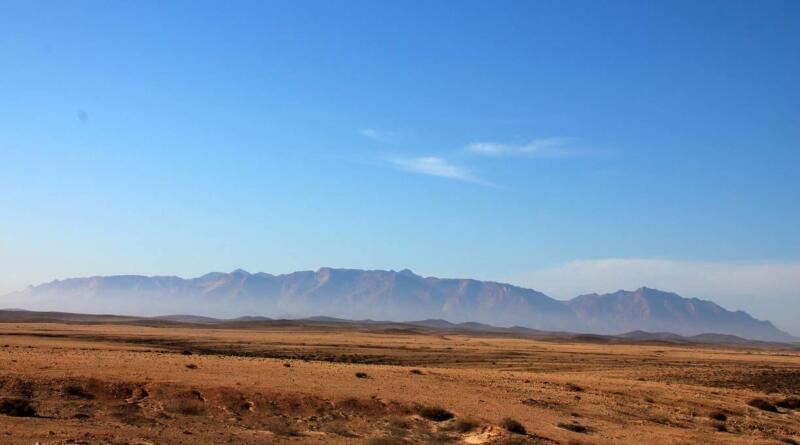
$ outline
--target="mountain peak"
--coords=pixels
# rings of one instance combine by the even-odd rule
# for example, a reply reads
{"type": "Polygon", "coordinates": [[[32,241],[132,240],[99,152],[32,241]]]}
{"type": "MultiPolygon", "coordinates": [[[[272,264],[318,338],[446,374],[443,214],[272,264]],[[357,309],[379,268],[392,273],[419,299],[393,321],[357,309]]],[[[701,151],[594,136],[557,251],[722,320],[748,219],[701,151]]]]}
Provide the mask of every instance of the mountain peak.
{"type": "Polygon", "coordinates": [[[262,273],[251,274],[241,268],[228,273],[212,273],[193,279],[170,277],[120,276],[73,278],[32,287],[0,299],[0,306],[18,306],[31,309],[95,312],[99,310],[138,314],[194,313],[198,315],[233,317],[262,314],[272,317],[298,317],[318,315],[348,319],[374,319],[395,321],[440,319],[452,323],[476,322],[501,326],[521,326],[525,328],[605,334],[614,334],[639,330],[653,332],[667,331],[682,335],[694,335],[711,332],[762,340],[786,340],[790,337],[768,322],[757,320],[746,313],[729,311],[710,301],[684,298],[676,294],[646,287],[631,291],[622,290],[607,294],[586,294],[567,301],[556,300],[536,291],[502,283],[464,279],[444,279],[420,276],[408,269],[397,271],[322,268],[317,270],[278,275],[262,273]]]}

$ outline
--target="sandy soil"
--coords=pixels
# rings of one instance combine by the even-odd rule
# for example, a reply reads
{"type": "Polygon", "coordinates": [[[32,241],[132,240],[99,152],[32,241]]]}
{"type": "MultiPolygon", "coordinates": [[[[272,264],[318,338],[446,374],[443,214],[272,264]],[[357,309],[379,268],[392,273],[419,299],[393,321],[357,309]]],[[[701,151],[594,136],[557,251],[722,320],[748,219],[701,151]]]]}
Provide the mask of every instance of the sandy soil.
{"type": "Polygon", "coordinates": [[[198,327],[152,327],[108,324],[0,323],[0,413],[0,444],[164,444],[363,443],[385,445],[408,443],[679,444],[788,444],[800,442],[800,408],[794,407],[792,396],[800,396],[800,355],[797,351],[690,346],[551,341],[505,336],[390,329],[291,325],[222,329],[198,327]],[[503,427],[505,417],[524,425],[527,434],[514,434],[503,427]],[[748,405],[756,397],[777,405],[773,412],[748,405]],[[437,422],[436,406],[451,413],[455,418],[437,422]]]}

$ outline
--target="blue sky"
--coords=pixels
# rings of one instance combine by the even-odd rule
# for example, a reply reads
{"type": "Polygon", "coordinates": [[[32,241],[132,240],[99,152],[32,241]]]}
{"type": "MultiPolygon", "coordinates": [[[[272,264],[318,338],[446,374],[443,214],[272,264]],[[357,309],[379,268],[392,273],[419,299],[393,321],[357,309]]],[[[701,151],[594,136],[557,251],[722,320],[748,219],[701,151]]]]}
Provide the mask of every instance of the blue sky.
{"type": "Polygon", "coordinates": [[[800,3],[794,1],[470,2],[73,2],[4,1],[0,11],[0,293],[67,276],[124,273],[193,275],[236,268],[277,273],[326,266],[415,270],[419,273],[510,281],[566,297],[585,288],[606,291],[652,283],[782,321],[784,327],[800,317],[800,153],[800,3]],[[698,265],[714,268],[721,286],[697,274],[698,265]],[[653,261],[668,265],[671,272],[651,277],[653,261]],[[570,273],[581,267],[580,284],[570,273]]]}

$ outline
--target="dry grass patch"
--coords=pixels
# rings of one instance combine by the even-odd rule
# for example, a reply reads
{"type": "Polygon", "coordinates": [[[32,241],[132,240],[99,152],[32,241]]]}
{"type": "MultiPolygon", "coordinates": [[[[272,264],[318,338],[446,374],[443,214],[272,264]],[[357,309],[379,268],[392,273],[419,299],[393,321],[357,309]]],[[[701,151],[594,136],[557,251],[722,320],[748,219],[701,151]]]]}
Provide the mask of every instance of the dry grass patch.
{"type": "Polygon", "coordinates": [[[457,440],[457,438],[450,434],[446,432],[442,431],[424,431],[421,438],[421,443],[429,444],[430,445],[451,443],[457,440]]]}
{"type": "Polygon", "coordinates": [[[358,435],[352,431],[350,424],[345,420],[341,419],[337,419],[326,423],[321,427],[321,431],[328,433],[335,434],[339,436],[353,438],[358,437],[358,435]]]}
{"type": "Polygon", "coordinates": [[[137,426],[151,426],[156,423],[154,420],[147,418],[142,415],[142,409],[138,406],[134,404],[129,404],[120,404],[112,407],[110,411],[113,418],[125,424],[137,426]]]}
{"type": "Polygon", "coordinates": [[[164,403],[164,409],[169,412],[189,416],[196,416],[204,414],[206,409],[206,408],[202,400],[180,399],[175,400],[171,400],[164,403]]]}
{"type": "Polygon", "coordinates": [[[63,385],[62,390],[63,395],[70,397],[73,397],[85,399],[93,399],[94,397],[92,394],[88,393],[84,387],[78,384],[74,383],[68,383],[63,385]]]}
{"type": "Polygon", "coordinates": [[[403,445],[407,443],[404,439],[398,437],[390,436],[386,436],[382,437],[374,438],[368,440],[367,443],[369,445],[403,445]]]}
{"type": "Polygon", "coordinates": [[[513,436],[506,438],[502,439],[498,442],[495,443],[498,445],[532,445],[536,443],[526,437],[515,435],[517,436],[513,436]]]}
{"type": "Polygon", "coordinates": [[[393,428],[407,430],[411,429],[413,426],[411,419],[403,417],[396,416],[389,418],[388,425],[393,428]]]}
{"type": "Polygon", "coordinates": [[[294,424],[287,420],[280,418],[271,418],[265,421],[264,428],[276,435],[287,437],[293,437],[302,436],[301,430],[294,424]]]}

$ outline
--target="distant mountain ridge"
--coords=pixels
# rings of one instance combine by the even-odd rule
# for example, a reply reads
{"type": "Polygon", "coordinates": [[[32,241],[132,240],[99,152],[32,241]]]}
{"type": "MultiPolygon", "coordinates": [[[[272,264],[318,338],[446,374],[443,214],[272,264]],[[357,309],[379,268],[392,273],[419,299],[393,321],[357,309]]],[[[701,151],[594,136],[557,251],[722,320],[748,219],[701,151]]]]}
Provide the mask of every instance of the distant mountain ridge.
{"type": "Polygon", "coordinates": [[[684,336],[712,333],[732,335],[759,340],[786,341],[792,338],[767,321],[760,321],[741,311],[731,312],[710,301],[684,298],[676,294],[647,288],[600,295],[596,294],[583,295],[567,301],[556,300],[538,291],[502,283],[467,279],[446,279],[419,276],[409,270],[395,271],[322,268],[316,271],[303,271],[282,275],[251,273],[239,269],[229,273],[214,272],[195,278],[187,279],[171,276],[140,276],[130,275],[77,278],[54,281],[0,297],[0,306],[21,306],[29,309],[161,315],[170,313],[220,317],[252,317],[258,315],[295,318],[321,315],[345,319],[368,319],[396,321],[441,319],[456,323],[470,322],[498,326],[514,326],[539,330],[580,332],[602,334],[621,334],[629,331],[670,332],[684,336]]]}

